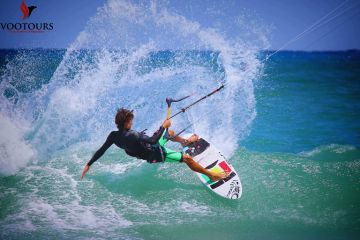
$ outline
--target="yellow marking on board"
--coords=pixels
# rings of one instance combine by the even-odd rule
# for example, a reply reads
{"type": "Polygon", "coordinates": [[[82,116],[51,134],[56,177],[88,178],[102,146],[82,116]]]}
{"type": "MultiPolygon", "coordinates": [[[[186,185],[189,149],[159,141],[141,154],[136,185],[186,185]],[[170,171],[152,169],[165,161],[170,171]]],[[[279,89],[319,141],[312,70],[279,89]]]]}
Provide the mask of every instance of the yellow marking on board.
{"type": "Polygon", "coordinates": [[[216,173],[220,173],[224,171],[223,170],[217,166],[213,168],[209,171],[216,173]]]}

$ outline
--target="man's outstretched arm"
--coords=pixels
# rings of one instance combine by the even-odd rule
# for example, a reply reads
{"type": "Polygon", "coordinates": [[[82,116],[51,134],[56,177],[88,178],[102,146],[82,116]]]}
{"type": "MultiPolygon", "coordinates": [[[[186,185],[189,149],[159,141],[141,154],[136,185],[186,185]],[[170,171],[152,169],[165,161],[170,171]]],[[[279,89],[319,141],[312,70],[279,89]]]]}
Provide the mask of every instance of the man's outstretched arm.
{"type": "Polygon", "coordinates": [[[113,132],[111,133],[110,133],[105,142],[95,153],[93,156],[85,166],[81,176],[81,180],[84,177],[89,170],[90,166],[102,156],[105,152],[114,142],[114,132],[113,132]]]}

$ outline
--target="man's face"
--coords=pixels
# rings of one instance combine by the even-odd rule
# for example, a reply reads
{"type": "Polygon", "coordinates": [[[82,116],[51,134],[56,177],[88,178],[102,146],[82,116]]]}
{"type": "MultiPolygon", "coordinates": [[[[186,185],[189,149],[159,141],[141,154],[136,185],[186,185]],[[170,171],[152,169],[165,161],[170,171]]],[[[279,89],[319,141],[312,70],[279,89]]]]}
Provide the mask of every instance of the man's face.
{"type": "Polygon", "coordinates": [[[126,122],[124,124],[124,128],[128,130],[130,130],[132,126],[132,123],[133,119],[132,118],[130,119],[126,122]]]}

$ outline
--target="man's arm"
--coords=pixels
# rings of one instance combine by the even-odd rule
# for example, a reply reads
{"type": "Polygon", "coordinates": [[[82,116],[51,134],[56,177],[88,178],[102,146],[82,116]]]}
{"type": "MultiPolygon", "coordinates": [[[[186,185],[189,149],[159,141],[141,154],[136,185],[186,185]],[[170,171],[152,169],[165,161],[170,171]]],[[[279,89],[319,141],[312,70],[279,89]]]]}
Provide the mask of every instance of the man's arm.
{"type": "Polygon", "coordinates": [[[167,127],[168,129],[171,125],[171,123],[169,119],[166,119],[163,123],[161,127],[154,133],[152,137],[146,136],[145,134],[141,134],[140,137],[140,138],[143,142],[148,143],[152,145],[156,144],[157,143],[167,127]]]}
{"type": "Polygon", "coordinates": [[[148,143],[152,145],[156,144],[162,135],[165,130],[166,129],[161,126],[153,135],[153,136],[150,137],[144,134],[140,134],[140,137],[139,137],[142,142],[148,143]]]}
{"type": "Polygon", "coordinates": [[[195,134],[194,134],[190,137],[187,139],[183,138],[178,135],[179,136],[172,137],[176,134],[175,133],[173,130],[169,130],[169,135],[173,138],[169,139],[174,142],[178,142],[179,143],[184,147],[187,145],[188,145],[193,142],[197,141],[200,138],[195,134]]]}
{"type": "Polygon", "coordinates": [[[107,138],[104,144],[97,150],[93,156],[89,161],[84,168],[81,178],[81,179],[85,176],[89,169],[91,165],[101,157],[105,152],[114,142],[114,132],[111,132],[107,138]]]}

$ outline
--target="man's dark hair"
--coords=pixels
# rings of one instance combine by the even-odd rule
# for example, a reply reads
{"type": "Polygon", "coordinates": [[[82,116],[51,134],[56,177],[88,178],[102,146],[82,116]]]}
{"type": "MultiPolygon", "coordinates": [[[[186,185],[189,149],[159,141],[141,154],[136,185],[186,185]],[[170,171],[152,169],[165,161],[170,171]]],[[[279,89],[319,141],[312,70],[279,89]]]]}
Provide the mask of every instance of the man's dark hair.
{"type": "Polygon", "coordinates": [[[119,108],[117,112],[115,118],[115,123],[117,126],[117,127],[119,130],[124,128],[124,123],[134,118],[134,115],[132,110],[130,110],[123,108],[119,108]]]}

